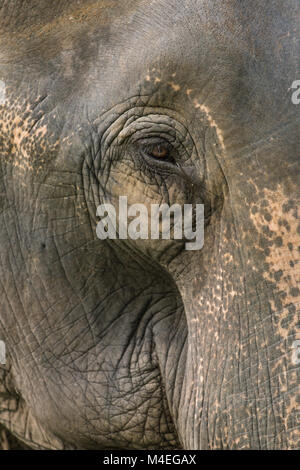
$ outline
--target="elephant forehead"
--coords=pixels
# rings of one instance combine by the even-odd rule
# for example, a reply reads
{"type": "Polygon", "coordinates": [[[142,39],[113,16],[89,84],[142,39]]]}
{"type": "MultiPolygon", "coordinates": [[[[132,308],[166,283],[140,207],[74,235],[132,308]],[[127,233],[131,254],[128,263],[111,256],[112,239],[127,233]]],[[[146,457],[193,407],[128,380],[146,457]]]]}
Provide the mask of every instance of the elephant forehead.
{"type": "Polygon", "coordinates": [[[41,5],[32,20],[30,11],[23,10],[21,15],[30,17],[28,28],[18,28],[4,40],[0,53],[0,58],[9,63],[20,64],[20,70],[14,70],[14,76],[22,78],[25,66],[32,89],[36,82],[50,94],[59,93],[55,103],[68,103],[73,113],[73,105],[81,100],[89,110],[89,116],[96,119],[104,110],[111,109],[117,100],[121,102],[131,96],[144,95],[152,98],[156,94],[156,105],[161,106],[165,103],[173,108],[180,107],[196,128],[198,122],[193,116],[203,114],[210,126],[216,130],[220,144],[232,152],[254,139],[267,127],[272,128],[276,122],[282,100],[286,100],[286,92],[295,76],[278,87],[277,80],[293,67],[286,67],[293,50],[295,31],[291,18],[284,18],[277,7],[270,16],[265,7],[256,8],[258,2],[253,0],[242,7],[232,0],[226,2],[205,0],[196,3],[192,1],[134,0],[124,4],[107,0],[102,2],[70,2],[68,9],[64,1],[56,17],[49,14],[45,22],[41,5]],[[290,48],[290,54],[282,47],[278,49],[278,36],[288,28],[292,30],[285,40],[290,48]],[[236,146],[229,148],[229,142],[233,139],[236,146]],[[261,104],[257,115],[257,101],[261,104]],[[275,68],[274,57],[279,57],[275,68]],[[271,90],[276,90],[269,100],[271,90]],[[276,17],[283,21],[276,23],[276,17]]]}

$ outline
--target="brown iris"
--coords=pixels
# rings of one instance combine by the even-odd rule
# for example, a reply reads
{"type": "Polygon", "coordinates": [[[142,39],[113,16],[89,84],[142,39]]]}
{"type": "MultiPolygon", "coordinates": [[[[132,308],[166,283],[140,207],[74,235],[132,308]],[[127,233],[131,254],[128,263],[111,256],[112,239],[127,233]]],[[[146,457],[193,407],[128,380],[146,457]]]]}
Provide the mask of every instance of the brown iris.
{"type": "Polygon", "coordinates": [[[150,154],[153,158],[160,159],[162,160],[167,158],[169,155],[169,151],[167,147],[157,144],[159,145],[155,145],[151,150],[150,154]]]}

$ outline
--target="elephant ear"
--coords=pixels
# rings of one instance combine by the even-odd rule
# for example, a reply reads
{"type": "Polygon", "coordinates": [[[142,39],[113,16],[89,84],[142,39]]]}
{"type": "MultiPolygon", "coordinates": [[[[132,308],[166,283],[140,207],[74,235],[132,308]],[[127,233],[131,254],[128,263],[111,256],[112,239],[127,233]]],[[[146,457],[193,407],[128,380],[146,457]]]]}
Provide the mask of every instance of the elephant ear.
{"type": "Polygon", "coordinates": [[[16,393],[11,374],[11,369],[8,358],[6,366],[0,365],[0,450],[16,449],[25,449],[27,446],[33,449],[40,450],[48,449],[55,450],[60,450],[65,448],[64,444],[55,436],[45,430],[37,421],[33,415],[31,410],[21,396],[16,393]]]}
{"type": "Polygon", "coordinates": [[[20,441],[1,425],[0,426],[0,451],[3,450],[27,450],[31,448],[27,446],[27,445],[20,441]]]}

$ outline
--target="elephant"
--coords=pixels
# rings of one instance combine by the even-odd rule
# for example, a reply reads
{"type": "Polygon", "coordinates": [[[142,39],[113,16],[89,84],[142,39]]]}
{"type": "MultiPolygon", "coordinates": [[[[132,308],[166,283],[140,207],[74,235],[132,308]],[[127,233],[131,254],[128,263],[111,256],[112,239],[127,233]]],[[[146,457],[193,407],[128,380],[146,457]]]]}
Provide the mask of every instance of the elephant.
{"type": "Polygon", "coordinates": [[[299,368],[300,238],[299,203],[300,138],[299,73],[300,4],[298,0],[91,0],[0,0],[0,153],[1,157],[0,340],[5,346],[5,362],[0,367],[0,424],[30,449],[157,449],[161,450],[184,449],[299,449],[299,368]],[[204,246],[199,250],[187,250],[183,239],[99,238],[96,232],[99,205],[109,203],[115,207],[120,197],[127,197],[128,204],[155,204],[204,206],[204,246]]]}

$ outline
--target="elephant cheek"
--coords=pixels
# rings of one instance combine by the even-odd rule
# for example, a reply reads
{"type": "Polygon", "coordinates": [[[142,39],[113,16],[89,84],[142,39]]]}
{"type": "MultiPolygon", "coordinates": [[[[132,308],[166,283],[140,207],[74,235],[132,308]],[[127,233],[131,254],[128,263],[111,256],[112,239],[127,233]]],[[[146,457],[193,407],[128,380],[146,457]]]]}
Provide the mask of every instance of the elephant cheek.
{"type": "MultiPolygon", "coordinates": [[[[179,282],[179,289],[183,300],[188,330],[188,348],[178,421],[179,434],[186,448],[195,449],[219,448],[242,449],[258,449],[299,448],[299,409],[300,405],[299,382],[299,366],[296,361],[295,342],[300,339],[297,312],[299,308],[299,275],[298,262],[300,241],[295,209],[281,194],[269,193],[265,195],[269,202],[269,211],[271,216],[268,249],[265,254],[255,242],[254,233],[259,241],[264,231],[262,208],[258,210],[248,224],[253,243],[245,244],[244,252],[234,224],[224,224],[223,230],[213,241],[207,240],[202,253],[194,254],[192,262],[194,276],[189,283],[179,282]],[[283,231],[280,242],[277,236],[283,231]]],[[[243,236],[247,237],[247,228],[242,227],[243,236]]]]}

